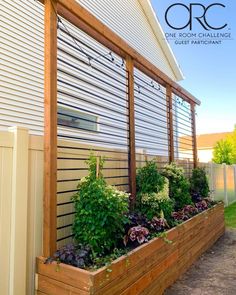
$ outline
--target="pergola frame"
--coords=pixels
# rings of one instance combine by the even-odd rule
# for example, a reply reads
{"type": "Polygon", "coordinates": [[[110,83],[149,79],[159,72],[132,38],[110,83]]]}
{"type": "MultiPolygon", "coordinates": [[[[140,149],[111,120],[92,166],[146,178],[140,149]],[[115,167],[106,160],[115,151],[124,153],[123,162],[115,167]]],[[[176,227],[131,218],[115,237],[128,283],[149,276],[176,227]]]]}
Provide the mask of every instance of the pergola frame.
{"type": "Polygon", "coordinates": [[[169,162],[174,161],[174,140],[173,127],[172,104],[172,94],[176,94],[191,105],[194,167],[197,166],[196,125],[195,124],[195,105],[201,102],[174,81],[130,46],[126,42],[74,0],[38,0],[45,5],[45,69],[44,74],[45,82],[45,92],[44,109],[45,118],[44,141],[44,212],[43,235],[43,255],[47,257],[53,254],[56,249],[56,245],[57,211],[56,213],[57,195],[57,14],[85,32],[99,42],[126,60],[127,79],[128,81],[129,139],[129,178],[131,198],[131,204],[134,205],[136,190],[136,170],[135,147],[135,128],[134,95],[134,78],[133,73],[135,67],[166,88],[167,106],[169,133],[169,162]]]}

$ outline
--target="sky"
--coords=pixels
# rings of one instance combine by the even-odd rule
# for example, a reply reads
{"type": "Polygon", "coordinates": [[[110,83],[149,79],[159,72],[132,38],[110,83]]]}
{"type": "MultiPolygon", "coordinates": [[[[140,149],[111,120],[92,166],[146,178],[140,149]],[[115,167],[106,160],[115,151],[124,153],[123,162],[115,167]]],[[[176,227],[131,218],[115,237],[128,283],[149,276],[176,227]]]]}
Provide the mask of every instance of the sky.
{"type": "MultiPolygon", "coordinates": [[[[160,22],[165,34],[176,34],[174,39],[169,37],[168,41],[172,49],[186,79],[179,83],[201,101],[201,106],[197,108],[197,134],[214,133],[232,131],[236,122],[236,0],[220,0],[216,1],[202,0],[195,1],[183,0],[152,0],[153,7],[160,22]],[[207,7],[211,4],[218,3],[225,5],[225,8],[220,6],[210,6],[206,13],[206,21],[212,27],[220,27],[227,24],[225,28],[214,30],[210,28],[202,21],[205,28],[195,19],[193,19],[191,32],[189,26],[181,30],[172,29],[167,23],[165,19],[165,13],[169,6],[180,2],[188,7],[192,3],[199,3],[207,7]],[[218,38],[208,37],[207,41],[221,41],[221,44],[191,44],[196,38],[201,41],[205,39],[200,35],[206,33],[215,34],[219,33],[228,34],[224,40],[218,38]],[[197,34],[191,38],[187,37],[182,37],[184,33],[197,34]],[[175,44],[179,41],[183,41],[188,44],[175,44]]],[[[187,8],[183,6],[174,6],[168,10],[167,16],[170,25],[174,27],[182,27],[188,23],[189,15],[187,8]]],[[[204,11],[201,6],[192,6],[192,13],[193,17],[202,15],[204,11]]]]}

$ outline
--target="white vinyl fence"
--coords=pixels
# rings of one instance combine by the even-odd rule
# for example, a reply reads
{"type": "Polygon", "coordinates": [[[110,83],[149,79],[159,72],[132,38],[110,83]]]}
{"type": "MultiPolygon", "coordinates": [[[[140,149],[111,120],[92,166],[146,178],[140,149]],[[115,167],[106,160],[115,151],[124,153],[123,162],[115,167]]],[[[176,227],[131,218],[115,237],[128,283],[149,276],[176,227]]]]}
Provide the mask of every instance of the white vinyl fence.
{"type": "Polygon", "coordinates": [[[200,163],[200,166],[206,167],[205,168],[208,175],[211,194],[215,201],[216,200],[220,200],[224,201],[225,205],[227,206],[235,202],[236,202],[236,165],[217,164],[215,163],[200,163]]]}
{"type": "MultiPolygon", "coordinates": [[[[0,295],[34,295],[35,274],[35,257],[42,254],[42,239],[43,199],[43,136],[38,136],[30,135],[26,128],[13,127],[6,131],[0,131],[0,264],[0,295]]],[[[212,194],[215,200],[224,200],[226,205],[230,204],[236,201],[236,165],[231,166],[221,165],[211,163],[205,164],[201,163],[200,166],[204,166],[208,174],[212,194]]],[[[69,150],[62,150],[62,156],[78,157],[77,152],[72,152],[69,150]]],[[[74,187],[68,187],[67,183],[64,184],[58,183],[58,190],[70,190],[74,187]]],[[[74,170],[66,177],[73,178],[80,176],[74,170]]],[[[73,144],[67,141],[60,141],[60,145],[73,144]]],[[[66,167],[67,163],[63,162],[61,167],[66,167]]],[[[79,143],[73,143],[77,148],[79,143]]],[[[87,147],[86,151],[93,149],[87,147]]],[[[86,156],[85,151],[82,156],[86,156]]],[[[72,184],[76,187],[77,183],[72,184]]]]}
{"type": "Polygon", "coordinates": [[[0,264],[0,295],[34,295],[35,257],[42,254],[42,211],[43,206],[42,202],[43,188],[43,141],[42,137],[30,136],[27,129],[19,127],[13,127],[6,131],[0,131],[0,264]]]}

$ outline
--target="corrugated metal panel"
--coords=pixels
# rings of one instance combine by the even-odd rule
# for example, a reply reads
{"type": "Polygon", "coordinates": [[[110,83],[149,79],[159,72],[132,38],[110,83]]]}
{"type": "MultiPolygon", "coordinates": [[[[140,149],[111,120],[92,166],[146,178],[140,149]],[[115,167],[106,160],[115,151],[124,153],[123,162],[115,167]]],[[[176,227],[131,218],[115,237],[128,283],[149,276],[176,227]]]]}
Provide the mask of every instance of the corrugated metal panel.
{"type": "MultiPolygon", "coordinates": [[[[5,128],[9,126],[16,125],[28,127],[32,133],[41,134],[43,131],[43,70],[44,66],[43,39],[43,7],[37,1],[29,0],[6,0],[1,2],[1,24],[0,37],[1,41],[0,64],[0,113],[1,117],[0,124],[0,128],[5,128]]],[[[173,78],[173,73],[162,51],[139,3],[135,0],[119,0],[115,1],[101,0],[94,1],[90,0],[81,0],[79,2],[92,12],[96,16],[122,37],[133,47],[150,60],[166,73],[173,78]]],[[[69,85],[63,86],[59,83],[59,87],[70,95],[65,95],[59,94],[58,99],[62,100],[75,106],[76,100],[71,94],[75,94],[75,89],[69,85]]],[[[99,45],[83,33],[72,26],[67,24],[74,36],[85,39],[87,43],[92,45],[96,44],[98,50],[104,52],[105,48],[99,45]]],[[[73,55],[78,56],[74,50],[61,43],[59,47],[66,49],[66,53],[67,61],[79,65],[83,70],[83,64],[74,60],[73,55]],[[71,57],[68,57],[67,51],[71,52],[71,57]]],[[[59,78],[72,83],[77,83],[75,79],[66,73],[76,72],[63,64],[61,69],[65,72],[59,72],[59,78]]],[[[92,106],[92,103],[81,102],[81,107],[88,108],[89,105],[91,111],[96,112],[101,111],[101,107],[92,106]]],[[[81,82],[81,86],[86,87],[90,90],[102,95],[103,92],[93,86],[88,86],[81,82]]],[[[109,75],[113,75],[108,71],[106,77],[107,81],[109,82],[109,75]]],[[[108,95],[107,98],[113,100],[113,95],[108,95]]],[[[102,109],[104,114],[108,113],[108,110],[102,109]]],[[[58,55],[63,59],[63,52],[58,55]]],[[[120,117],[113,110],[113,115],[120,117]]],[[[92,99],[87,95],[84,99],[92,99]]],[[[68,42],[73,43],[73,41],[68,38],[68,42]]],[[[116,110],[123,110],[121,107],[116,110]]],[[[107,132],[107,127],[103,129],[107,132]]],[[[84,78],[88,79],[85,74],[84,78]]]]}

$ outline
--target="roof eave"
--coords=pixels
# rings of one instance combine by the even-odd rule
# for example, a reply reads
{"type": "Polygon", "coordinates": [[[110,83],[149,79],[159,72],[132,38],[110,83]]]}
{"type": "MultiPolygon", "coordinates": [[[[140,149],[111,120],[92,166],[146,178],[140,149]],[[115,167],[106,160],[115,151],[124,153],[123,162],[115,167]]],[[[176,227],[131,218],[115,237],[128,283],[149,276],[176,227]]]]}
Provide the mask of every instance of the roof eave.
{"type": "Polygon", "coordinates": [[[165,37],[165,35],[159,21],[153,8],[151,4],[150,0],[138,0],[142,7],[149,21],[153,31],[165,55],[168,61],[175,76],[177,81],[180,81],[184,79],[184,76],[177,61],[171,48],[165,37]]]}

